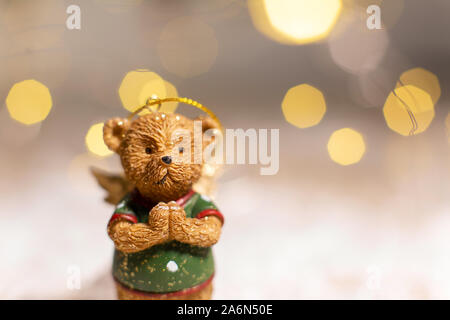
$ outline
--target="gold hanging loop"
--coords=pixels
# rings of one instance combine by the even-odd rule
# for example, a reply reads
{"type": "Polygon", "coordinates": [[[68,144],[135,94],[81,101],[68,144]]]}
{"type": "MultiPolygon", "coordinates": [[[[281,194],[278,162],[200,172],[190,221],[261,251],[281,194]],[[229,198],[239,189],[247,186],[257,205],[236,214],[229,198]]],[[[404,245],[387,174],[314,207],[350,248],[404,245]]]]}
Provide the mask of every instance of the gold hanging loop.
{"type": "Polygon", "coordinates": [[[221,122],[213,112],[209,109],[200,103],[194,100],[184,97],[173,97],[160,99],[158,98],[154,98],[150,97],[146,102],[146,104],[138,108],[134,111],[128,116],[128,120],[130,120],[136,115],[144,109],[147,108],[154,112],[158,112],[162,104],[166,102],[177,102],[187,104],[195,107],[201,110],[209,115],[219,125],[219,129],[223,132],[223,128],[221,122]],[[158,105],[158,109],[155,111],[149,107],[154,105],[158,105]]]}

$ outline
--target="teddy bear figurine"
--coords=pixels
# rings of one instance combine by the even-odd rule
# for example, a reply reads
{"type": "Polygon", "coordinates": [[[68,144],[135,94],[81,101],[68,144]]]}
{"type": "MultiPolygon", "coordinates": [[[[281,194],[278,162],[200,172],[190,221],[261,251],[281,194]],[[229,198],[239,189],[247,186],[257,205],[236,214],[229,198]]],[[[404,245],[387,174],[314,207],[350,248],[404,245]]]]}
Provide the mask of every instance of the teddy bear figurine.
{"type": "MultiPolygon", "coordinates": [[[[203,300],[211,298],[214,273],[214,262],[211,247],[218,242],[224,220],[222,215],[212,201],[207,197],[193,191],[192,187],[201,177],[203,164],[193,161],[193,155],[176,160],[176,154],[183,155],[186,148],[194,145],[194,121],[180,114],[154,111],[133,120],[129,118],[112,118],[104,124],[104,141],[107,147],[119,155],[126,179],[130,186],[127,193],[118,203],[107,227],[108,234],[114,243],[113,274],[119,299],[148,299],[152,300],[175,299],[203,300]],[[180,139],[178,131],[187,132],[191,140],[183,147],[178,147],[180,139]]],[[[211,117],[200,117],[202,131],[217,128],[217,124],[211,117]]],[[[206,148],[206,143],[202,143],[202,149],[206,148]]]]}

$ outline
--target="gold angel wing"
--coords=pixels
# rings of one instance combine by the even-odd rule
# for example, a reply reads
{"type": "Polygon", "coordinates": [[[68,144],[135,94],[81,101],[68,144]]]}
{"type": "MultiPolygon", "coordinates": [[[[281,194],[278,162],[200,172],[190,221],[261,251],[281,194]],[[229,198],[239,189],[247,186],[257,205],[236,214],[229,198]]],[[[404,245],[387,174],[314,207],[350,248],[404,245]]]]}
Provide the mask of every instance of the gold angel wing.
{"type": "Polygon", "coordinates": [[[92,167],[91,171],[98,183],[103,189],[107,191],[107,195],[104,200],[109,203],[114,205],[118,204],[121,199],[129,192],[133,189],[133,185],[126,179],[124,175],[116,174],[109,173],[103,170],[96,168],[92,167]]]}

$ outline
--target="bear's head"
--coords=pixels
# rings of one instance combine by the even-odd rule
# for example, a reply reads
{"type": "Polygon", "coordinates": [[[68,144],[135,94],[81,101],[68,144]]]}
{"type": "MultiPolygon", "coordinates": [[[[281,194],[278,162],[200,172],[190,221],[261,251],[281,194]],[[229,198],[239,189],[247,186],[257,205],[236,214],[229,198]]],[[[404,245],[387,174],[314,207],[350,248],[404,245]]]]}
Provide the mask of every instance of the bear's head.
{"type": "MultiPolygon", "coordinates": [[[[194,121],[179,114],[154,112],[149,114],[143,115],[134,120],[129,120],[125,118],[114,118],[107,121],[104,126],[104,141],[108,148],[117,153],[120,157],[126,177],[138,190],[142,196],[154,202],[175,200],[185,195],[200,178],[202,170],[202,163],[194,159],[198,147],[194,147],[194,121]]],[[[207,130],[217,128],[217,123],[210,118],[201,117],[195,120],[201,121],[201,134],[207,130]]],[[[208,143],[203,140],[200,150],[202,151],[208,143]]]]}

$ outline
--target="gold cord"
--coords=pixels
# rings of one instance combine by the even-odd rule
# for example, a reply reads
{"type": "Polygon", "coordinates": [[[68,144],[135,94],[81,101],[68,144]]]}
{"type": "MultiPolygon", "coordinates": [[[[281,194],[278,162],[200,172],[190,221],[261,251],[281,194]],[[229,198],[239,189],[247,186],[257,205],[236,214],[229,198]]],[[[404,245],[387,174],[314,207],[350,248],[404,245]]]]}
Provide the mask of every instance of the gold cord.
{"type": "MultiPolygon", "coordinates": [[[[165,98],[161,99],[157,98],[156,99],[150,98],[147,101],[145,105],[138,108],[128,116],[128,120],[130,120],[137,114],[143,110],[143,109],[148,108],[153,105],[160,105],[166,102],[177,102],[187,104],[195,107],[201,110],[209,115],[219,125],[219,129],[222,131],[224,130],[220,121],[214,113],[209,109],[203,105],[196,101],[188,98],[182,97],[172,97],[170,98],[165,98]]],[[[158,108],[157,110],[159,110],[159,106],[158,108]]]]}

